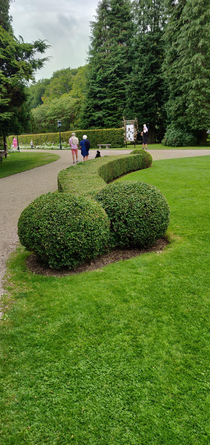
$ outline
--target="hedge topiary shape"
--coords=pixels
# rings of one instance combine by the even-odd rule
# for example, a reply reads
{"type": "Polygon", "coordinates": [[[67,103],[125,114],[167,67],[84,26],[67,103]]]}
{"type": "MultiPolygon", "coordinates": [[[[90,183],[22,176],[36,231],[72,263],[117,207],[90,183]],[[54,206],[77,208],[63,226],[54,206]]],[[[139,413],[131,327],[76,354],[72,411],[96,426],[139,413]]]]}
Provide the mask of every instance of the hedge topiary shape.
{"type": "Polygon", "coordinates": [[[138,181],[124,181],[108,185],[98,192],[95,198],[102,205],[110,220],[111,242],[111,246],[118,246],[123,248],[128,247],[142,247],[151,246],[156,240],[164,235],[167,229],[169,222],[170,212],[168,204],[165,198],[159,190],[154,186],[138,181]]]}
{"type": "Polygon", "coordinates": [[[25,208],[20,217],[18,223],[18,233],[21,244],[31,251],[33,251],[37,254],[38,258],[44,261],[52,268],[59,269],[64,266],[73,269],[77,266],[92,259],[106,250],[109,238],[109,221],[107,215],[99,203],[85,198],[76,197],[70,194],[52,193],[46,195],[42,195],[25,208]]]}

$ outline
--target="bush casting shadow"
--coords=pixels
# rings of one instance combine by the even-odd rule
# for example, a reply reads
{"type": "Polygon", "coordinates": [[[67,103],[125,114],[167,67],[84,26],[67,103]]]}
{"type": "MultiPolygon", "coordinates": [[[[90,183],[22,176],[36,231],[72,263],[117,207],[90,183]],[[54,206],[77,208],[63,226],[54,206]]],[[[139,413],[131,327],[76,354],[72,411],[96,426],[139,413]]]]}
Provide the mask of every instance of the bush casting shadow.
{"type": "Polygon", "coordinates": [[[69,275],[73,275],[91,271],[98,270],[110,264],[118,262],[118,261],[130,259],[146,253],[159,252],[163,250],[169,242],[165,236],[156,241],[153,246],[143,249],[138,248],[120,249],[116,249],[106,254],[100,256],[94,259],[90,262],[84,263],[73,270],[71,270],[64,268],[60,270],[53,269],[48,267],[45,263],[41,262],[35,254],[31,254],[27,257],[26,262],[27,268],[33,273],[45,276],[51,276],[60,277],[69,275]]]}
{"type": "MultiPolygon", "coordinates": [[[[39,259],[53,269],[59,269],[63,268],[74,269],[108,252],[107,262],[112,262],[112,254],[115,262],[117,256],[122,258],[122,253],[110,252],[114,248],[147,248],[165,234],[169,221],[169,210],[167,202],[161,193],[154,187],[144,183],[119,183],[104,187],[105,183],[111,181],[123,174],[151,166],[152,160],[151,156],[142,150],[140,154],[136,155],[119,157],[105,160],[98,159],[69,168],[59,173],[58,178],[58,185],[59,191],[52,194],[43,195],[30,204],[21,214],[18,224],[18,233],[21,243],[26,249],[35,253],[39,259]],[[98,194],[95,200],[98,191],[104,196],[117,188],[117,196],[120,196],[121,208],[117,208],[115,202],[112,210],[121,220],[120,227],[116,225],[103,203],[98,194]],[[126,193],[120,195],[119,191],[126,188],[126,193]],[[119,232],[119,236],[113,238],[113,232],[119,232]],[[77,191],[71,189],[72,181],[77,191]],[[123,215],[123,206],[126,210],[123,215]]],[[[126,257],[135,255],[129,253],[126,257]]],[[[112,201],[109,194],[108,200],[112,201]]]]}

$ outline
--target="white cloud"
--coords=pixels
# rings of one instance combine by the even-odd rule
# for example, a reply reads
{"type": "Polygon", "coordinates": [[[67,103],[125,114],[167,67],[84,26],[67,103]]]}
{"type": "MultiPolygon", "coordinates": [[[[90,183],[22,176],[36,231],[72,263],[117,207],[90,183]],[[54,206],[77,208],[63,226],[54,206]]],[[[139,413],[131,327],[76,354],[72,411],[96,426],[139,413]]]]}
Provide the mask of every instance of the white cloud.
{"type": "Polygon", "coordinates": [[[69,67],[76,68],[79,66],[83,66],[86,62],[89,43],[90,31],[89,22],[93,20],[98,0],[76,0],[78,1],[70,0],[35,0],[31,1],[21,0],[16,0],[11,4],[10,11],[13,20],[12,24],[14,32],[17,38],[20,34],[26,42],[32,42],[38,39],[45,40],[51,47],[46,51],[45,55],[50,57],[50,59],[41,70],[37,72],[36,79],[45,78],[50,78],[53,72],[60,69],[69,67]]]}

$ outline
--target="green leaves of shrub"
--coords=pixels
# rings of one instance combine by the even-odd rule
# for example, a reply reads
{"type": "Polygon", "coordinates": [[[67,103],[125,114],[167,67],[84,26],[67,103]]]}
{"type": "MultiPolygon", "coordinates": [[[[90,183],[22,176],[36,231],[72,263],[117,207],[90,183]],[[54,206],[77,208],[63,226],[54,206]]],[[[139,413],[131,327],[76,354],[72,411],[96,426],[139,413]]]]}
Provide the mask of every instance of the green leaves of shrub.
{"type": "Polygon", "coordinates": [[[100,202],[109,217],[111,224],[110,228],[111,232],[111,245],[122,247],[144,247],[152,245],[156,240],[164,235],[168,227],[170,212],[168,204],[165,198],[159,190],[155,187],[142,182],[134,181],[124,181],[108,185],[101,190],[96,196],[97,201],[100,202]]]}
{"type": "Polygon", "coordinates": [[[152,163],[152,156],[148,153],[143,150],[138,150],[138,153],[134,156],[119,157],[118,159],[114,159],[99,167],[98,174],[103,178],[105,182],[109,183],[114,179],[126,174],[132,171],[143,169],[150,167],[152,163]]]}
{"type": "Polygon", "coordinates": [[[52,268],[59,269],[64,266],[72,269],[104,252],[107,248],[109,236],[109,223],[107,215],[101,206],[97,202],[67,194],[49,193],[46,195],[42,195],[30,204],[22,213],[19,219],[18,226],[18,233],[21,243],[29,250],[34,251],[41,260],[46,262],[52,268]]]}
{"type": "Polygon", "coordinates": [[[195,136],[189,131],[178,128],[173,124],[170,124],[167,128],[166,132],[162,141],[162,145],[167,146],[177,147],[184,146],[195,146],[197,141],[196,140],[195,136]]]}

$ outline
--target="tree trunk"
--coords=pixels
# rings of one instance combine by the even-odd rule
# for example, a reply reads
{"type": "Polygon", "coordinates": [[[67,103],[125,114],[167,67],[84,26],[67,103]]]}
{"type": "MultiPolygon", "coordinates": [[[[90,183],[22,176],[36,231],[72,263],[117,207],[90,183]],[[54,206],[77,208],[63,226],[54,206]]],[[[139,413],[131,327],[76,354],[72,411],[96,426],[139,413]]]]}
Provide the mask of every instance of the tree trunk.
{"type": "Polygon", "coordinates": [[[6,136],[5,135],[3,136],[4,142],[4,150],[6,153],[7,149],[6,136]]]}
{"type": "Polygon", "coordinates": [[[148,144],[154,144],[155,140],[155,128],[153,126],[149,126],[148,137],[148,144]]]}

